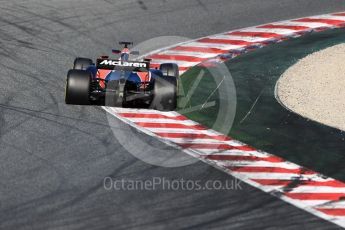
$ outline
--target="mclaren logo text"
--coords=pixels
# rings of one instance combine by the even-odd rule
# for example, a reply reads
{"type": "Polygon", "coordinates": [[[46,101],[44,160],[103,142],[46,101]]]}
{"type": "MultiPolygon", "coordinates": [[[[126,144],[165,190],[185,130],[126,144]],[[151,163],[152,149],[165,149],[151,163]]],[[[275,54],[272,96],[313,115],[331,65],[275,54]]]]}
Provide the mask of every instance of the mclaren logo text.
{"type": "Polygon", "coordinates": [[[99,64],[102,65],[116,66],[131,67],[135,67],[146,68],[147,66],[147,64],[143,62],[124,62],[113,60],[104,60],[99,64]]]}

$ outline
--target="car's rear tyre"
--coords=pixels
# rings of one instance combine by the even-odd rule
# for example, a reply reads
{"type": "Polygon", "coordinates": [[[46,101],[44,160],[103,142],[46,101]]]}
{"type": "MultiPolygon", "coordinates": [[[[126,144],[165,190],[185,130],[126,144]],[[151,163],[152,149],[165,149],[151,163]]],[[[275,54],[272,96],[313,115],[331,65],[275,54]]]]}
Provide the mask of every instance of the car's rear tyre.
{"type": "Polygon", "coordinates": [[[174,77],[178,78],[179,76],[179,69],[177,64],[173,63],[164,63],[160,65],[160,68],[159,68],[163,75],[163,76],[168,77],[174,77]]]}
{"type": "Polygon", "coordinates": [[[89,66],[93,64],[93,61],[92,60],[88,58],[83,58],[79,57],[74,60],[74,64],[73,69],[78,70],[86,70],[89,66]]]}
{"type": "Polygon", "coordinates": [[[164,111],[172,111],[176,109],[177,101],[177,85],[178,77],[164,76],[160,77],[155,78],[154,86],[154,93],[153,100],[150,107],[157,110],[164,111]]]}
{"type": "Polygon", "coordinates": [[[82,70],[70,70],[67,75],[66,85],[65,92],[65,100],[66,104],[87,105],[91,104],[90,103],[89,95],[90,93],[90,86],[91,76],[89,72],[82,70]]]}

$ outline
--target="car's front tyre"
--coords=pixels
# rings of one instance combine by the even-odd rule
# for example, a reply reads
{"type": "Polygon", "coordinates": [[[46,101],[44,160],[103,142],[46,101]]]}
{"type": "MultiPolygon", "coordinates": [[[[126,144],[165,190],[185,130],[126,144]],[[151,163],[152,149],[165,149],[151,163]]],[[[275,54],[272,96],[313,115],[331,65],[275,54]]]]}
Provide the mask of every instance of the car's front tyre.
{"type": "Polygon", "coordinates": [[[163,75],[163,76],[168,77],[173,77],[178,78],[179,76],[179,69],[177,64],[175,63],[165,63],[161,64],[159,68],[163,75]]]}
{"type": "Polygon", "coordinates": [[[79,57],[74,60],[74,62],[73,69],[78,70],[86,70],[89,66],[93,64],[93,61],[92,60],[88,58],[83,58],[79,57]]]}

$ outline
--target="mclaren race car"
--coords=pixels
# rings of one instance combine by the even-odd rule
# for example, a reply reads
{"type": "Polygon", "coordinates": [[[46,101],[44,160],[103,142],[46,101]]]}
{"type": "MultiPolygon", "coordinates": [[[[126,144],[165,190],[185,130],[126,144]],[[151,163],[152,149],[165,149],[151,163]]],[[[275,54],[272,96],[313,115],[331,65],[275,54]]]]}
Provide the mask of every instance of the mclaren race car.
{"type": "Polygon", "coordinates": [[[150,68],[150,60],[148,59],[137,61],[128,59],[130,55],[138,55],[138,51],[130,51],[128,46],[134,44],[131,42],[120,42],[119,44],[124,46],[122,50],[117,50],[113,49],[112,52],[120,57],[112,59],[107,56],[102,56],[97,59],[95,64],[90,58],[75,58],[73,69],[69,70],[67,76],[66,85],[65,100],[66,104],[87,105],[101,105],[121,107],[148,108],[165,111],[170,111],[176,109],[177,93],[177,89],[179,74],[179,70],[177,65],[173,63],[163,63],[157,68],[150,68]]]}

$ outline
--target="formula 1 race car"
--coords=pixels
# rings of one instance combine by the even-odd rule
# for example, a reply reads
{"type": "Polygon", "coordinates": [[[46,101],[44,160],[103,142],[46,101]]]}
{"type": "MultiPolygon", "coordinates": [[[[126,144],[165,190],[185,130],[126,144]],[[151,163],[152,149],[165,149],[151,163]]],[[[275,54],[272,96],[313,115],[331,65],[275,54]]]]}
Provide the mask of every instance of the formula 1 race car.
{"type": "Polygon", "coordinates": [[[75,58],[73,69],[69,70],[67,76],[66,85],[65,100],[66,104],[89,105],[101,105],[121,107],[148,108],[164,111],[170,111],[176,109],[177,95],[177,90],[179,75],[179,71],[178,66],[174,63],[166,63],[160,64],[159,68],[154,69],[150,68],[150,59],[146,59],[139,61],[129,61],[129,54],[138,55],[139,52],[129,50],[128,46],[134,44],[131,42],[120,42],[119,44],[125,47],[121,50],[112,49],[112,53],[119,55],[118,59],[110,59],[109,56],[102,56],[97,59],[95,64],[90,58],[75,58]]]}

